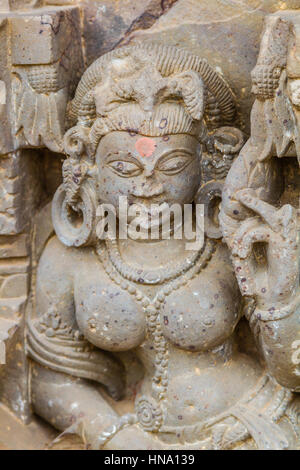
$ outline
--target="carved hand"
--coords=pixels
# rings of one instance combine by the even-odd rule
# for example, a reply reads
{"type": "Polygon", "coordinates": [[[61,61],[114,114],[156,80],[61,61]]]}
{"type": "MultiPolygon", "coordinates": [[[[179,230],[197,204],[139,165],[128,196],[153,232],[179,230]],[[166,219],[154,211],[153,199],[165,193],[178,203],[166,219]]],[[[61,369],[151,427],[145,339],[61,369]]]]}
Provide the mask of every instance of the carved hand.
{"type": "Polygon", "coordinates": [[[299,214],[295,208],[288,204],[278,209],[259,199],[254,190],[246,189],[237,192],[235,196],[242,204],[254,212],[254,216],[244,221],[234,235],[232,254],[237,277],[243,295],[255,296],[258,304],[262,309],[279,308],[293,300],[299,288],[299,254],[300,250],[299,235],[299,214]],[[254,245],[259,242],[266,244],[266,261],[262,262],[255,252],[254,245]]]}

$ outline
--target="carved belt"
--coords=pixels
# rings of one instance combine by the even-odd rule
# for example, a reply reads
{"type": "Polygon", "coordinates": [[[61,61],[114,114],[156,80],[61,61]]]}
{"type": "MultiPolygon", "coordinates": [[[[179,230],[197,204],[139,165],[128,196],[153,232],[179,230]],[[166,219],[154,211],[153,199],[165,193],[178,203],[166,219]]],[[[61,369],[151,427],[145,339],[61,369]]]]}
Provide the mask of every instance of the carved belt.
{"type": "MultiPolygon", "coordinates": [[[[276,450],[288,448],[289,444],[282,430],[277,423],[284,414],[292,399],[292,393],[288,390],[275,383],[266,375],[261,378],[253,391],[234,406],[227,411],[215,417],[203,422],[185,426],[170,426],[162,425],[159,430],[158,438],[170,445],[178,445],[195,444],[199,445],[199,449],[230,449],[239,443],[243,443],[250,438],[254,440],[258,449],[271,449],[276,450]]],[[[143,396],[137,403],[137,416],[140,424],[146,432],[155,427],[152,422],[158,419],[152,407],[152,401],[143,396]]]]}

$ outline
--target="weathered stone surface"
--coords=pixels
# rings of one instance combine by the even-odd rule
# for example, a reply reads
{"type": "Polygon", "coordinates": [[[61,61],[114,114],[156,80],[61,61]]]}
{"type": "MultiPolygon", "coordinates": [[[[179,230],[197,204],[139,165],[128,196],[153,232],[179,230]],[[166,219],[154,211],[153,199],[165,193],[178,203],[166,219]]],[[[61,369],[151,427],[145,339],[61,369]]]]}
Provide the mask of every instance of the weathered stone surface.
{"type": "Polygon", "coordinates": [[[28,293],[28,276],[25,274],[16,274],[9,277],[3,281],[0,291],[0,296],[3,298],[9,298],[22,296],[26,297],[28,293]]]}
{"type": "Polygon", "coordinates": [[[148,29],[134,32],[126,36],[121,44],[127,43],[133,40],[151,41],[183,47],[192,52],[208,59],[211,65],[221,70],[235,92],[238,101],[241,114],[241,124],[243,129],[249,133],[249,116],[253,98],[251,94],[251,71],[255,65],[259,49],[259,42],[265,16],[278,10],[290,9],[299,7],[299,0],[280,1],[276,0],[254,0],[236,1],[210,0],[178,0],[168,11],[157,20],[153,26],[148,29]]]}
{"type": "Polygon", "coordinates": [[[9,23],[5,17],[1,15],[1,10],[0,13],[0,42],[1,46],[0,51],[0,97],[1,95],[0,104],[0,155],[10,152],[13,148],[13,142],[11,132],[11,122],[9,106],[11,98],[11,82],[9,56],[9,23]]]}
{"type": "Polygon", "coordinates": [[[29,11],[25,9],[20,12],[6,14],[0,11],[0,36],[2,47],[0,53],[0,112],[2,129],[0,140],[0,150],[3,155],[23,147],[31,147],[47,145],[54,151],[60,151],[65,121],[65,112],[68,98],[72,93],[83,70],[83,63],[80,28],[80,16],[79,9],[75,7],[48,6],[29,11]],[[48,132],[52,132],[52,139],[47,139],[48,132]]]}
{"type": "Polygon", "coordinates": [[[22,222],[22,215],[17,213],[21,211],[20,207],[22,188],[22,177],[19,173],[20,168],[19,161],[20,156],[17,154],[11,154],[1,158],[0,159],[0,177],[1,181],[0,194],[1,198],[0,209],[0,234],[9,234],[18,233],[23,225],[22,222]]]}
{"type": "MultiPolygon", "coordinates": [[[[70,9],[54,7],[48,7],[46,8],[33,10],[31,14],[25,12],[10,19],[11,27],[11,60],[13,65],[23,65],[48,64],[56,62],[65,54],[71,54],[68,51],[70,41],[76,41],[76,37],[70,35],[70,27],[71,17],[76,23],[76,13],[78,10],[70,8],[70,9]],[[38,47],[33,49],[32,45],[34,40],[38,41],[38,47]]],[[[76,53],[80,55],[79,49],[76,53]]]]}
{"type": "Polygon", "coordinates": [[[30,226],[28,216],[36,203],[36,199],[39,189],[39,184],[32,185],[37,169],[32,154],[28,151],[19,151],[0,157],[0,182],[1,180],[0,191],[1,200],[0,207],[0,235],[12,235],[20,233],[30,226]],[[24,206],[23,203],[25,196],[28,205],[24,206]]]}
{"type": "Polygon", "coordinates": [[[18,236],[0,236],[0,258],[6,258],[27,257],[29,250],[29,236],[26,234],[21,234],[18,236]]]}
{"type": "Polygon", "coordinates": [[[2,405],[0,408],[0,420],[1,424],[0,431],[0,450],[43,450],[48,447],[53,439],[57,436],[57,432],[37,417],[33,416],[31,422],[26,426],[10,412],[11,411],[2,405]]]}
{"type": "MultiPolygon", "coordinates": [[[[56,448],[85,446],[97,449],[256,449],[295,449],[299,447],[300,338],[299,333],[299,233],[300,91],[300,0],[98,0],[0,0],[0,301],[0,402],[26,424],[33,411],[58,430],[67,432],[56,448]],[[145,241],[143,235],[151,233],[149,222],[155,219],[151,202],[199,207],[204,215],[203,242],[186,251],[186,240],[176,238],[172,219],[166,240],[159,219],[157,239],[145,241]],[[112,204],[121,226],[117,197],[127,195],[128,211],[137,203],[143,211],[137,236],[100,239],[98,207],[102,201],[112,204]],[[245,146],[245,134],[251,135],[245,146]]],[[[13,444],[4,439],[0,423],[0,448],[19,446],[19,439],[13,444]]],[[[24,447],[28,448],[28,435],[18,430],[24,447]]]]}
{"type": "Polygon", "coordinates": [[[1,318],[8,319],[12,319],[16,320],[23,315],[24,311],[24,307],[26,303],[27,299],[27,295],[21,297],[3,298],[0,299],[0,304],[1,318]]]}
{"type": "Polygon", "coordinates": [[[42,2],[39,1],[41,0],[0,0],[0,11],[11,11],[35,7],[37,5],[42,2]]]}
{"type": "Polygon", "coordinates": [[[24,331],[24,320],[9,329],[9,333],[8,337],[5,341],[6,352],[5,365],[0,366],[0,390],[1,402],[6,406],[24,423],[28,423],[30,420],[30,407],[28,397],[28,365],[25,357],[23,331],[24,331]]]}
{"type": "Polygon", "coordinates": [[[0,271],[1,275],[20,273],[24,273],[28,272],[29,266],[29,262],[28,258],[22,259],[16,259],[12,258],[10,259],[1,259],[0,262],[0,271]]]}
{"type": "Polygon", "coordinates": [[[0,367],[1,365],[2,364],[6,364],[6,343],[9,338],[12,337],[14,332],[15,332],[17,324],[16,320],[12,319],[11,320],[0,317],[0,367]]]}
{"type": "Polygon", "coordinates": [[[47,7],[12,18],[11,25],[12,63],[14,67],[15,80],[13,84],[14,96],[13,102],[15,113],[15,147],[33,147],[46,146],[56,152],[62,152],[62,141],[64,130],[67,101],[78,81],[80,73],[83,68],[83,61],[81,44],[79,8],[68,7],[47,7]],[[32,48],[32,40],[35,40],[39,47],[32,48]],[[23,47],[18,47],[21,40],[23,47]]]}
{"type": "Polygon", "coordinates": [[[120,0],[113,2],[111,0],[97,1],[84,0],[82,4],[84,19],[84,36],[86,60],[87,66],[99,56],[109,51],[118,46],[129,33],[138,29],[147,29],[157,21],[159,17],[167,12],[177,0],[145,0],[137,2],[133,2],[130,0],[120,0]]]}

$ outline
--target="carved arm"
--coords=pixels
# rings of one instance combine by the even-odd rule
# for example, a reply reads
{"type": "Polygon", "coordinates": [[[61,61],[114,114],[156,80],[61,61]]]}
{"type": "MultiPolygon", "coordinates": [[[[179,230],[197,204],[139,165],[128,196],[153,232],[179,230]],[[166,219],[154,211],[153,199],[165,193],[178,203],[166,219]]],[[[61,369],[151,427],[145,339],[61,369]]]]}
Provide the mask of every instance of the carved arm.
{"type": "Polygon", "coordinates": [[[286,205],[278,209],[259,199],[254,191],[249,189],[240,191],[235,195],[243,205],[252,211],[252,216],[240,224],[232,239],[232,258],[236,274],[242,294],[253,301],[246,314],[261,347],[270,372],[279,383],[295,391],[300,391],[300,370],[298,357],[299,353],[300,339],[299,315],[300,309],[299,266],[299,223],[297,211],[291,205],[286,205]]]}
{"type": "Polygon", "coordinates": [[[86,444],[95,448],[99,447],[98,439],[102,431],[118,422],[119,417],[104,397],[103,392],[104,386],[114,398],[120,398],[125,389],[124,382],[124,372],[122,364],[109,354],[93,347],[82,335],[78,329],[75,318],[75,309],[73,295],[73,283],[71,271],[72,255],[71,250],[66,248],[54,237],[48,244],[41,258],[37,272],[36,307],[37,316],[28,319],[27,325],[26,346],[28,356],[33,360],[31,367],[31,398],[35,412],[60,430],[80,435],[86,444]]]}

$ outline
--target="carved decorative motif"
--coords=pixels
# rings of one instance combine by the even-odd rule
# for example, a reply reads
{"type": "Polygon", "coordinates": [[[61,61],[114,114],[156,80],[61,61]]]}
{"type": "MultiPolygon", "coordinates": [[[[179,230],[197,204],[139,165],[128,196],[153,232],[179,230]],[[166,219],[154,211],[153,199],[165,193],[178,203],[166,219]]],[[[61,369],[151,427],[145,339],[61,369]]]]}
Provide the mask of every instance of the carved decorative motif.
{"type": "Polygon", "coordinates": [[[78,8],[62,10],[55,8],[50,8],[47,12],[43,11],[30,14],[26,17],[17,17],[12,20],[12,61],[14,78],[13,83],[13,102],[15,121],[14,127],[16,146],[21,147],[46,147],[55,152],[63,152],[63,137],[65,130],[65,118],[67,102],[79,77],[83,64],[81,49],[81,40],[78,32],[80,21],[78,8]],[[40,42],[40,48],[33,52],[27,44],[34,38],[40,42]],[[16,37],[21,38],[25,45],[21,55],[16,37]],[[47,50],[44,54],[40,54],[42,50],[47,50]],[[27,27],[29,21],[32,28],[27,27]]]}

